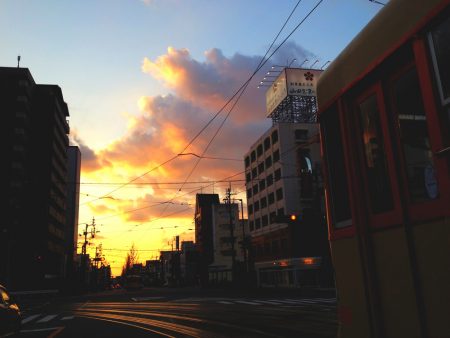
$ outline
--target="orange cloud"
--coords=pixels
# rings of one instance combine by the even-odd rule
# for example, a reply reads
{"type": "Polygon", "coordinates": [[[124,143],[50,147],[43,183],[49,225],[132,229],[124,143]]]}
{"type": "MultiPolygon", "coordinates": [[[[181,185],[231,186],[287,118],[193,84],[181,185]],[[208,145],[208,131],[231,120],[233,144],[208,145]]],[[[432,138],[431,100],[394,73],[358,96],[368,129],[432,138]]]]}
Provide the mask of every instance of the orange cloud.
{"type": "MultiPolygon", "coordinates": [[[[270,126],[271,121],[265,118],[264,92],[256,90],[256,81],[250,84],[245,94],[220,131],[214,136],[228,109],[202,131],[211,118],[245,81],[259,62],[260,57],[237,54],[231,57],[225,57],[219,49],[211,49],[205,53],[205,61],[194,60],[187,49],[177,49],[170,47],[166,54],[152,60],[144,58],[141,70],[159,80],[174,93],[169,95],[142,96],[137,101],[141,114],[128,117],[126,133],[112,142],[106,147],[95,152],[86,145],[76,132],[73,136],[73,143],[79,145],[82,153],[82,181],[99,183],[93,186],[82,185],[83,193],[93,196],[103,196],[108,193],[113,199],[103,199],[90,203],[91,197],[82,199],[80,220],[90,220],[93,214],[104,225],[105,236],[104,243],[122,243],[126,238],[128,247],[133,240],[142,248],[165,248],[164,239],[180,233],[191,227],[196,192],[217,192],[222,198],[228,183],[219,181],[244,170],[243,157],[251,145],[270,126]],[[192,155],[180,156],[162,166],[160,164],[182,152],[191,139],[195,141],[183,152],[201,155],[210,143],[206,157],[236,159],[241,161],[209,159],[202,159],[190,177],[187,176],[197,163],[198,157],[192,155]]],[[[233,190],[241,194],[236,198],[244,198],[245,186],[243,181],[233,182],[233,190]]],[[[297,46],[292,46],[288,51],[298,57],[302,50],[297,46]]],[[[232,178],[243,179],[243,173],[232,178]]],[[[281,59],[286,59],[282,53],[281,59]]]]}

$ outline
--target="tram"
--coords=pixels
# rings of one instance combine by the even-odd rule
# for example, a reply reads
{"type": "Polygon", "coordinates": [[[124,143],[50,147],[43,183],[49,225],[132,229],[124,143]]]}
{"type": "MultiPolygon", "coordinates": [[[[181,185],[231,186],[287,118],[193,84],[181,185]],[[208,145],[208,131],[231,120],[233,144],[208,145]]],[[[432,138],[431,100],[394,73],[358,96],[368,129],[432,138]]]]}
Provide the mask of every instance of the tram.
{"type": "Polygon", "coordinates": [[[391,0],[343,51],[321,76],[317,87],[329,236],[336,277],[340,337],[450,337],[450,0],[391,0]]]}

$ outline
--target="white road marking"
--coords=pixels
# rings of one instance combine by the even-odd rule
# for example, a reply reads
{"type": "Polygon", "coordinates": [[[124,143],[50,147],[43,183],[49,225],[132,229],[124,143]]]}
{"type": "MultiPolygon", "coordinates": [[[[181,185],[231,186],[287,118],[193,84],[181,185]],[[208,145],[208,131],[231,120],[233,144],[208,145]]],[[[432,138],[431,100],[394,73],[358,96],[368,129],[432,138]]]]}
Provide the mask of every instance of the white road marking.
{"type": "Polygon", "coordinates": [[[226,301],[218,301],[218,303],[229,305],[234,304],[234,303],[226,301]]]}
{"type": "Polygon", "coordinates": [[[165,297],[135,297],[131,298],[131,299],[136,302],[142,301],[155,300],[162,299],[165,297]]]}
{"type": "Polygon", "coordinates": [[[262,305],[262,304],[254,302],[247,301],[243,301],[237,300],[239,301],[235,301],[238,303],[252,305],[262,305]]]}
{"type": "Polygon", "coordinates": [[[273,301],[259,300],[254,300],[260,303],[266,304],[277,305],[281,305],[281,303],[273,301]]]}
{"type": "Polygon", "coordinates": [[[44,323],[49,321],[57,317],[56,313],[55,315],[48,315],[36,322],[37,323],[44,323]]]}
{"type": "Polygon", "coordinates": [[[36,315],[32,315],[25,318],[21,321],[21,324],[25,324],[39,317],[40,316],[42,315],[40,314],[34,314],[36,315]]]}
{"type": "Polygon", "coordinates": [[[71,320],[75,317],[73,316],[68,316],[61,318],[61,320],[71,320]]]}

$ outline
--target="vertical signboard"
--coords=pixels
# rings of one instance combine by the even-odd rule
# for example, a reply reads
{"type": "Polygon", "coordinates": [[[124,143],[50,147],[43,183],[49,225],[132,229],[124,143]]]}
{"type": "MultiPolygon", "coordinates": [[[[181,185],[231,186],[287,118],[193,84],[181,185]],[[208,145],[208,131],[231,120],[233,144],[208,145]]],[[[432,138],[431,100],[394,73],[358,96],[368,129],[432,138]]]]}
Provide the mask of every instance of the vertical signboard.
{"type": "Polygon", "coordinates": [[[277,78],[272,84],[269,88],[266,93],[266,111],[268,117],[287,96],[286,69],[284,69],[277,78]]]}

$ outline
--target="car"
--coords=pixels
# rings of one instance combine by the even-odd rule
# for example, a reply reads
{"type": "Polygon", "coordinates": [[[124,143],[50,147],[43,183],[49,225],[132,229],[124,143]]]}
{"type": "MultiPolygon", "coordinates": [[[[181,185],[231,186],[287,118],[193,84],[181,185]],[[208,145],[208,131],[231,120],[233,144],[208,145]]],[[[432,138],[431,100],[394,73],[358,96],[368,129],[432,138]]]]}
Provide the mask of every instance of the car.
{"type": "Polygon", "coordinates": [[[4,286],[0,285],[0,337],[4,337],[12,335],[17,333],[20,331],[21,321],[21,315],[19,307],[13,299],[7,290],[4,286]]]}

